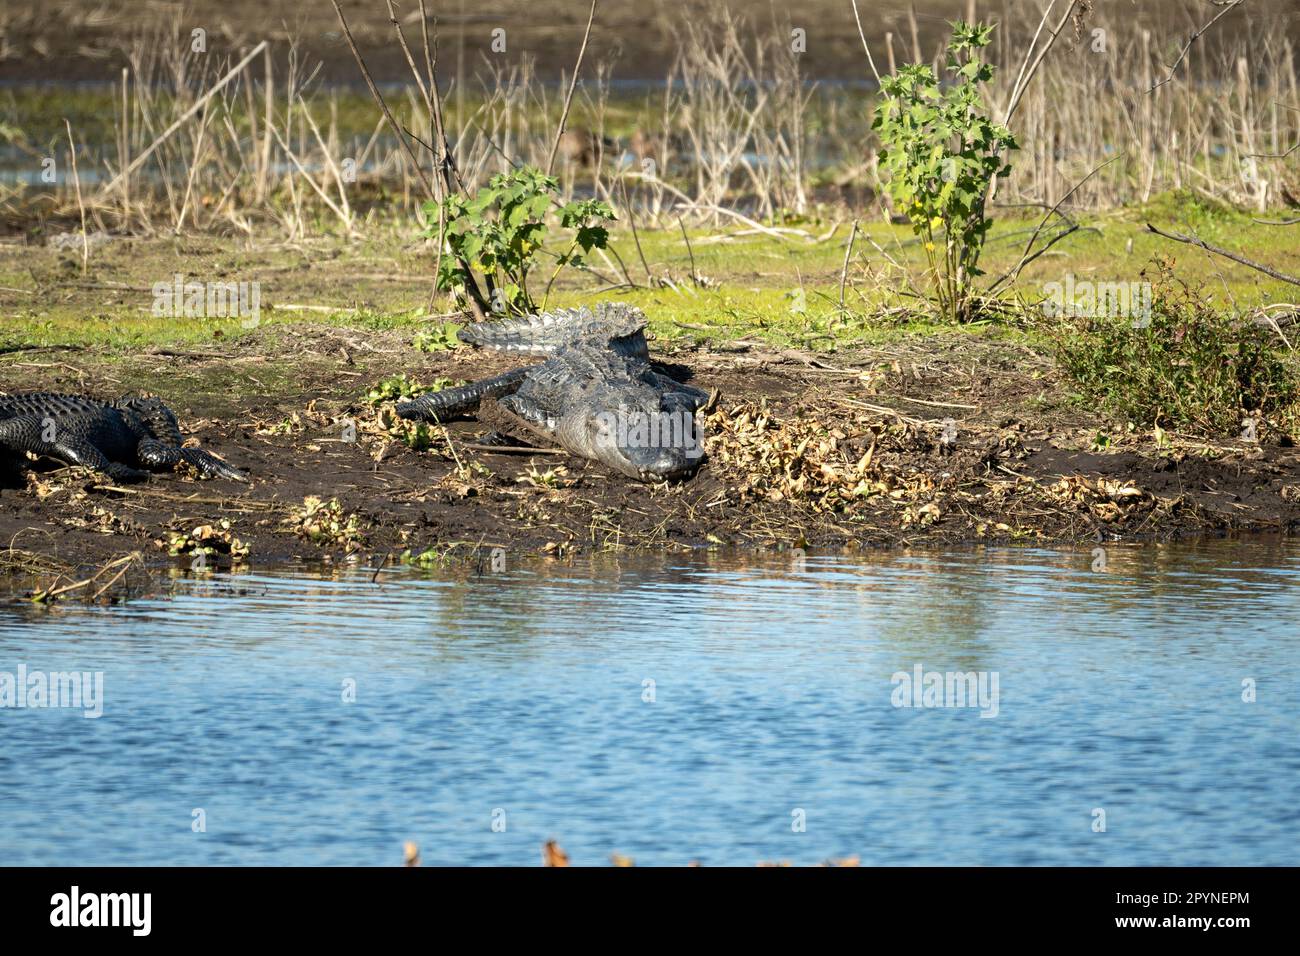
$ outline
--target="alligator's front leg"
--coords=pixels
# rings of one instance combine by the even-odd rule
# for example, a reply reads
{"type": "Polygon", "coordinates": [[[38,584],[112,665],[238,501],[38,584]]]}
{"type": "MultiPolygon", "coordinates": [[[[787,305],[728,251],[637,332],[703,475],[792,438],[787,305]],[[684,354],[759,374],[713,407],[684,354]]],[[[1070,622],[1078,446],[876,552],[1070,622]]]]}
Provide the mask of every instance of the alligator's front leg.
{"type": "Polygon", "coordinates": [[[87,440],[69,432],[68,428],[56,428],[53,440],[44,439],[46,425],[43,420],[34,416],[20,416],[0,422],[0,444],[18,452],[25,451],[105,473],[116,481],[129,482],[147,479],[148,473],[110,460],[97,448],[87,440]]]}
{"type": "Polygon", "coordinates": [[[147,438],[140,441],[137,447],[137,456],[139,461],[151,469],[159,470],[172,469],[182,461],[192,464],[204,478],[221,477],[239,481],[247,481],[247,476],[211,453],[197,448],[190,448],[167,443],[151,438],[147,438]]]}
{"type": "Polygon", "coordinates": [[[475,411],[485,398],[500,398],[516,390],[527,376],[529,368],[521,368],[459,387],[425,394],[398,404],[395,409],[401,418],[438,422],[475,411]]]}
{"type": "Polygon", "coordinates": [[[92,444],[82,439],[69,438],[50,443],[48,455],[75,465],[79,465],[105,473],[118,482],[134,482],[148,480],[149,473],[110,460],[92,444]]]}
{"type": "Polygon", "coordinates": [[[709,393],[693,386],[675,380],[669,377],[652,371],[651,375],[653,380],[664,394],[664,405],[671,406],[671,410],[683,410],[693,412],[704,406],[708,401],[709,393]]]}

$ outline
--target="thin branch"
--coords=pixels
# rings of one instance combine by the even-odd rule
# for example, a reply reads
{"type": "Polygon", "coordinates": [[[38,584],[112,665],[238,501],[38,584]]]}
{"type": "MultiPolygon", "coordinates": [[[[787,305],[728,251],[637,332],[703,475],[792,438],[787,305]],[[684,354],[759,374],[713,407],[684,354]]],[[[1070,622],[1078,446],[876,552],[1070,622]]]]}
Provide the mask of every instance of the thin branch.
{"type": "Polygon", "coordinates": [[[1283,273],[1265,264],[1253,261],[1239,254],[1207,242],[1198,237],[1163,231],[1147,222],[1148,230],[1162,237],[1179,242],[1196,246],[1261,272],[1280,281],[1300,286],[1300,278],[1283,273]]]}
{"type": "Polygon", "coordinates": [[[627,193],[625,177],[619,176],[618,181],[623,194],[624,207],[627,211],[629,223],[637,252],[649,283],[653,285],[654,277],[649,267],[639,240],[639,236],[636,223],[636,217],[627,193]]]}
{"type": "Polygon", "coordinates": [[[1186,57],[1192,45],[1221,18],[1241,4],[1245,0],[1230,0],[1219,13],[1206,24],[1191,34],[1187,43],[1182,49],[1178,57],[1170,68],[1169,73],[1165,78],[1154,83],[1146,92],[1150,93],[1173,80],[1177,69],[1186,57]]]}
{"type": "Polygon", "coordinates": [[[550,175],[553,168],[560,141],[563,135],[578,77],[594,19],[598,0],[592,0],[589,17],[565,99],[561,116],[546,168],[546,175],[550,175]]]}
{"type": "Polygon", "coordinates": [[[877,69],[864,33],[858,11],[856,0],[851,0],[856,23],[857,27],[870,67],[879,87],[880,85],[880,75],[877,69]]]}
{"type": "MultiPolygon", "coordinates": [[[[1078,0],[1071,0],[1064,13],[1051,32],[1051,35],[1031,63],[1028,58],[1036,43],[1048,16],[1055,4],[1055,0],[1044,11],[1043,18],[1026,54],[1026,58],[1003,113],[1002,124],[1009,127],[1010,121],[1035,74],[1078,4],[1078,0]]],[[[988,186],[987,201],[991,201],[996,197],[1000,181],[996,176],[988,186]]]]}
{"type": "MultiPolygon", "coordinates": [[[[1056,234],[1038,250],[1028,257],[1023,259],[1012,279],[1017,278],[1024,267],[1030,264],[1050,250],[1056,244],[1081,228],[1077,223],[1070,223],[1068,228],[1062,230],[1056,234]]],[[[988,294],[992,293],[996,286],[990,287],[988,294]]]]}
{"type": "Polygon", "coordinates": [[[402,144],[409,156],[420,179],[431,198],[437,199],[433,186],[420,164],[410,144],[392,115],[385,100],[376,85],[357,47],[338,0],[330,0],[335,9],[345,37],[373,98],[379,107],[393,134],[402,144]]]}
{"type": "MultiPolygon", "coordinates": [[[[437,203],[439,197],[430,180],[421,166],[412,146],[392,115],[382,95],[378,89],[356,45],[338,0],[331,0],[349,46],[371,93],[394,136],[399,140],[409,156],[417,174],[430,197],[437,203]]],[[[488,304],[468,263],[459,259],[470,306],[477,320],[486,321],[488,304]]]]}
{"type": "Polygon", "coordinates": [[[1016,87],[1013,92],[1002,121],[1004,126],[1009,126],[1010,121],[1031,81],[1046,55],[1054,44],[1077,5],[1077,0],[1071,0],[1064,13],[1051,32],[1050,36],[1029,67],[1027,73],[1022,67],[1022,79],[1018,79],[1016,87]]]}
{"type": "Polygon", "coordinates": [[[419,0],[422,23],[424,51],[432,109],[432,118],[440,151],[438,158],[440,172],[446,193],[456,191],[456,185],[463,194],[465,187],[446,135],[445,120],[442,110],[441,95],[437,74],[437,47],[436,20],[433,45],[431,50],[427,22],[428,17],[425,8],[425,0],[419,0]]]}
{"type": "Polygon", "coordinates": [[[683,236],[690,260],[691,266],[691,276],[692,282],[697,288],[700,284],[700,279],[696,269],[695,260],[687,231],[681,217],[679,215],[678,224],[683,236]]]}
{"type": "Polygon", "coordinates": [[[180,117],[176,120],[124,169],[100,189],[100,195],[107,195],[123,180],[133,174],[153,153],[158,147],[199,111],[205,108],[208,101],[236,77],[253,58],[268,47],[267,41],[263,40],[211,88],[180,117]]]}
{"type": "MultiPolygon", "coordinates": [[[[1004,111],[1004,117],[1009,115],[1013,103],[1017,98],[1033,55],[1044,27],[1055,4],[1055,0],[1051,1],[1043,11],[1039,24],[1026,51],[1016,80],[1013,84],[1007,107],[1004,111]]],[[[1002,123],[1006,123],[1005,117],[1002,123]]]]}
{"type": "Polygon", "coordinates": [[[858,229],[858,220],[854,219],[852,225],[851,233],[846,246],[840,279],[839,294],[839,310],[844,311],[845,294],[845,290],[848,268],[854,243],[858,229]]]}
{"type": "Polygon", "coordinates": [[[393,4],[393,0],[386,0],[390,20],[396,32],[400,46],[404,54],[409,67],[414,77],[423,99],[428,106],[430,93],[417,67],[412,54],[408,46],[393,4]]]}
{"type": "Polygon", "coordinates": [[[1244,154],[1249,158],[1261,158],[1278,159],[1285,158],[1300,149],[1300,140],[1285,151],[1281,153],[1254,153],[1244,154]]]}
{"type": "Polygon", "coordinates": [[[296,168],[312,189],[340,219],[345,229],[352,233],[351,216],[336,204],[305,168],[276,127],[272,126],[271,130],[277,142],[296,168]]]}
{"type": "Polygon", "coordinates": [[[82,274],[85,275],[88,269],[89,244],[86,229],[86,219],[85,206],[83,201],[76,161],[76,148],[69,120],[65,117],[65,123],[69,144],[69,152],[81,222],[82,258],[82,274]]]}
{"type": "Polygon", "coordinates": [[[1029,253],[1039,234],[1053,214],[1057,214],[1060,206],[1092,177],[1107,165],[1116,161],[1125,154],[1121,153],[1096,167],[1080,180],[1049,209],[1031,236],[1017,265],[1003,275],[988,288],[990,294],[1006,280],[1016,281],[1024,267],[1047,251],[1051,246],[1080,227],[1065,217],[1071,228],[1057,235],[1048,245],[1041,249],[1031,257],[1029,253]]]}

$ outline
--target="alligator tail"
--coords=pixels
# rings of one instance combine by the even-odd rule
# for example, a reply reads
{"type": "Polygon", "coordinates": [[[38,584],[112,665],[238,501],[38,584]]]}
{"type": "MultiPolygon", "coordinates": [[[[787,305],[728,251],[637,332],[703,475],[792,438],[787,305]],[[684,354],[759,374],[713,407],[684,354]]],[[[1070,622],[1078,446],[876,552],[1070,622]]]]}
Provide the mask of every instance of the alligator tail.
{"type": "Polygon", "coordinates": [[[459,340],[482,348],[499,351],[511,351],[532,354],[550,354],[567,339],[561,330],[574,321],[568,310],[557,311],[468,325],[456,333],[459,340]]]}
{"type": "Polygon", "coordinates": [[[397,414],[403,418],[438,422],[462,414],[474,412],[484,398],[498,398],[516,390],[524,380],[530,369],[520,368],[463,386],[425,394],[411,400],[399,403],[396,407],[397,414]]]}

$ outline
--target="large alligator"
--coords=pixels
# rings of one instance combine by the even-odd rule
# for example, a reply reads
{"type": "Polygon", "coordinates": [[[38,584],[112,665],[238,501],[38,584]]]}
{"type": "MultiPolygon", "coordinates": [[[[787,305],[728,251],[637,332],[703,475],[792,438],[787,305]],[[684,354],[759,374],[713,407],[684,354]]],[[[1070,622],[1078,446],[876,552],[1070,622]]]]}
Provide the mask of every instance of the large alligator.
{"type": "Polygon", "coordinates": [[[182,461],[194,466],[202,476],[246,480],[243,474],[212,454],[197,448],[182,447],[183,439],[174,413],[158,398],[126,397],[109,403],[84,396],[34,392],[0,396],[0,451],[7,449],[19,455],[24,451],[101,471],[118,481],[137,481],[148,477],[148,472],[136,466],[154,470],[172,469],[182,461]]]}
{"type": "Polygon", "coordinates": [[[653,482],[690,477],[703,461],[703,446],[694,413],[707,402],[707,393],[654,371],[649,362],[644,315],[639,309],[615,303],[601,303],[595,307],[553,311],[521,318],[469,325],[458,334],[461,340],[483,348],[548,356],[544,361],[457,388],[426,394],[397,406],[398,415],[412,420],[441,421],[476,410],[483,399],[491,398],[575,455],[593,459],[635,479],[653,482]]]}

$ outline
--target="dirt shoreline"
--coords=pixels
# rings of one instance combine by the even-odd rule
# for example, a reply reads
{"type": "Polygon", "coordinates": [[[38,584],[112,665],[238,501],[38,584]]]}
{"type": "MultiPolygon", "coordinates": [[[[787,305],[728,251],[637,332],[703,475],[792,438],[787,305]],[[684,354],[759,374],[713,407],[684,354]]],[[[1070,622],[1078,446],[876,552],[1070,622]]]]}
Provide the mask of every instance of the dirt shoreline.
{"type": "Polygon", "coordinates": [[[250,484],[164,474],[143,485],[116,488],[100,477],[42,462],[0,478],[0,533],[11,590],[47,588],[56,569],[67,581],[137,551],[146,566],[187,568],[193,561],[194,530],[203,527],[213,566],[226,567],[230,542],[249,564],[264,566],[290,561],[399,560],[406,552],[432,560],[480,560],[495,547],[509,554],[560,557],[591,551],[704,548],[845,550],[1006,542],[1065,544],[1252,531],[1288,531],[1300,523],[1300,451],[1294,448],[1172,435],[1158,446],[1152,435],[1125,434],[1094,413],[1069,402],[1049,360],[1020,345],[982,336],[817,354],[740,343],[725,350],[651,349],[667,371],[720,394],[706,420],[708,459],[693,480],[672,486],[643,485],[563,454],[501,454],[470,446],[494,422],[456,421],[422,453],[384,435],[364,393],[377,382],[402,372],[423,383],[474,378],[510,367],[512,358],[465,350],[414,352],[406,334],[303,325],[273,326],[216,352],[163,349],[131,357],[129,378],[119,363],[81,352],[0,366],[0,389],[83,391],[111,395],[170,378],[175,386],[152,386],[179,411],[186,432],[251,475],[250,484]],[[339,507],[304,516],[309,495],[339,507]],[[1098,432],[1112,435],[1104,450],[1094,445],[1098,432]]]}

